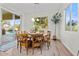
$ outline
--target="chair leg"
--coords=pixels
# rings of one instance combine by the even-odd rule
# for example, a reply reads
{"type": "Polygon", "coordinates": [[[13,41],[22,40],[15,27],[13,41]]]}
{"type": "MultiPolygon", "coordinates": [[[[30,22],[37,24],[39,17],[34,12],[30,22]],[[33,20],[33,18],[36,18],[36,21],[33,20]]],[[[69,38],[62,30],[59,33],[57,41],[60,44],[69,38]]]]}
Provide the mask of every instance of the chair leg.
{"type": "Polygon", "coordinates": [[[20,42],[20,54],[21,52],[21,48],[22,50],[21,44],[20,42]]]}
{"type": "Polygon", "coordinates": [[[33,53],[31,54],[34,54],[34,48],[31,49],[33,49],[33,53]]]}
{"type": "Polygon", "coordinates": [[[28,56],[28,49],[29,48],[26,48],[27,50],[26,52],[28,56]]]}
{"type": "Polygon", "coordinates": [[[40,46],[41,53],[42,55],[42,48],[40,46]]]}
{"type": "Polygon", "coordinates": [[[17,41],[17,48],[18,50],[19,43],[17,41]]]}
{"type": "Polygon", "coordinates": [[[47,42],[47,46],[49,50],[50,42],[47,42]]]}
{"type": "Polygon", "coordinates": [[[77,55],[78,57],[79,55],[79,49],[77,55]]]}

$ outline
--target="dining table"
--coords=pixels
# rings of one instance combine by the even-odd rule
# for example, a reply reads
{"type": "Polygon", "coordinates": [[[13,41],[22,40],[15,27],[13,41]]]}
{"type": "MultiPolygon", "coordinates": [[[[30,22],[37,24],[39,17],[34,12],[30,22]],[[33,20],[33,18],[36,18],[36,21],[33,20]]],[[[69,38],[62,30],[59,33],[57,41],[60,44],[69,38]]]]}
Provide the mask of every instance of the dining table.
{"type": "MultiPolygon", "coordinates": [[[[37,38],[42,37],[43,37],[43,33],[28,33],[28,40],[27,38],[29,46],[29,47],[33,47],[32,46],[33,41],[37,40],[37,39],[37,38]]],[[[38,39],[39,42],[40,40],[41,42],[41,39],[38,39]]]]}
{"type": "MultiPolygon", "coordinates": [[[[28,33],[24,33],[24,32],[23,33],[18,33],[17,35],[20,35],[19,37],[21,37],[21,40],[19,41],[17,40],[18,43],[25,42],[24,45],[26,44],[27,45],[27,50],[28,50],[28,48],[32,48],[33,49],[33,53],[34,53],[34,48],[40,48],[42,54],[42,46],[44,42],[44,37],[46,34],[40,32],[38,33],[38,32],[36,33],[35,32],[28,32],[28,33]],[[24,40],[22,41],[22,40],[24,40]],[[26,42],[25,41],[26,41],[26,42]]],[[[18,47],[18,44],[17,44],[17,47],[18,47]]],[[[24,46],[26,48],[26,46],[24,46]]],[[[20,47],[21,48],[21,46],[20,47]]],[[[20,49],[21,50],[21,49],[20,49]]]]}
{"type": "Polygon", "coordinates": [[[29,47],[33,47],[32,46],[33,41],[37,41],[35,40],[39,41],[43,41],[44,35],[44,33],[42,33],[38,32],[40,33],[36,32],[38,33],[31,32],[33,33],[29,32],[27,33],[21,33],[20,35],[24,38],[26,38],[27,37],[27,39],[29,47]],[[43,39],[40,39],[41,38],[43,39]],[[26,36],[26,37],[25,37],[25,36],[26,36]]]}

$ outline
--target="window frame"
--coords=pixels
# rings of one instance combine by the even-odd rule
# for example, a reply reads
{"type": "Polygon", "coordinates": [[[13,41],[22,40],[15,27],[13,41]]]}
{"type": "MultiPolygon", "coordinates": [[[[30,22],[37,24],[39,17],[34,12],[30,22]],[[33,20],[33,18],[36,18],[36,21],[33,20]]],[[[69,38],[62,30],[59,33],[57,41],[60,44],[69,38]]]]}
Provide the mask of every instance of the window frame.
{"type": "MultiPolygon", "coordinates": [[[[69,31],[78,32],[78,28],[77,29],[77,31],[75,31],[73,30],[72,21],[72,4],[70,4],[66,7],[65,12],[65,31],[69,31]],[[66,25],[66,19],[67,21],[66,16],[66,10],[70,5],[70,30],[67,30],[66,27],[67,23],[66,25]]],[[[77,16],[77,26],[78,26],[78,14],[77,16]]],[[[77,4],[77,13],[78,11],[78,2],[77,4]]],[[[74,4],[74,3],[73,2],[73,4],[74,4]]]]}

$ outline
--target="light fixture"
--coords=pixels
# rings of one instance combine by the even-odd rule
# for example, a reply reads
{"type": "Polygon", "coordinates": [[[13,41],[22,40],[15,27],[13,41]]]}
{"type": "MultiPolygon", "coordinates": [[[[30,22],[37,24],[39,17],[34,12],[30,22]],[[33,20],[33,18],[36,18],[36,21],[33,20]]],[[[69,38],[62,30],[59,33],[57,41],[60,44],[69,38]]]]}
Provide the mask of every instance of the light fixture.
{"type": "Polygon", "coordinates": [[[15,28],[16,31],[18,31],[18,28],[15,28]]]}
{"type": "Polygon", "coordinates": [[[36,20],[39,21],[39,19],[36,20]]]}
{"type": "Polygon", "coordinates": [[[32,19],[33,23],[35,20],[33,17],[32,19]]]}
{"type": "Polygon", "coordinates": [[[37,5],[38,4],[40,3],[33,3],[37,5]]]}

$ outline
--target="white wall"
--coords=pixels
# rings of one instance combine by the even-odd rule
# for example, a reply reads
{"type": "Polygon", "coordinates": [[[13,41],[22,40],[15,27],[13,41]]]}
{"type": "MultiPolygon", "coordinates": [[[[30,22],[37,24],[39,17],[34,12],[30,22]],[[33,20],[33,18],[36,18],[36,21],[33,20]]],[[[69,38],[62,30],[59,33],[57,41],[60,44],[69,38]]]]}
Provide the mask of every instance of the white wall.
{"type": "MultiPolygon", "coordinates": [[[[60,35],[61,36],[61,40],[63,44],[70,50],[71,53],[73,53],[74,55],[77,55],[77,53],[79,49],[79,17],[78,17],[78,31],[77,32],[74,32],[74,31],[65,31],[65,11],[64,10],[62,12],[63,17],[62,17],[61,27],[60,28],[61,28],[60,35]]],[[[79,11],[79,8],[78,8],[78,11],[79,11]]],[[[79,14],[79,13],[78,13],[79,14]]],[[[78,16],[79,16],[79,15],[78,16]]]]}

